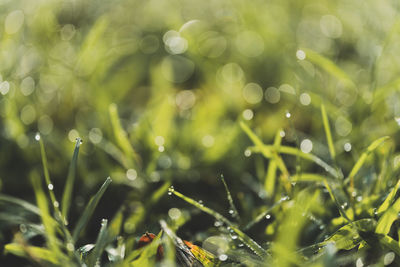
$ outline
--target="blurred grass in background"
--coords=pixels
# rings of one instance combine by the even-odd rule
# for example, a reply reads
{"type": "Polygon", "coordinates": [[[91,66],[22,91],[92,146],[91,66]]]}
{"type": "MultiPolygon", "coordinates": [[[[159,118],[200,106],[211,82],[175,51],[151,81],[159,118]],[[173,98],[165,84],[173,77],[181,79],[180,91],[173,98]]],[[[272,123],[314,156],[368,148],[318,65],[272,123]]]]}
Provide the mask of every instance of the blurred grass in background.
{"type": "MultiPolygon", "coordinates": [[[[38,131],[45,143],[55,194],[61,199],[75,140],[79,136],[83,141],[71,206],[71,223],[75,224],[87,201],[109,174],[114,182],[105,195],[84,238],[92,243],[101,218],[111,218],[120,207],[125,207],[124,232],[138,236],[147,230],[159,233],[158,220],[166,217],[171,207],[185,207],[194,219],[183,228],[182,235],[189,240],[204,240],[206,231],[214,223],[166,195],[167,187],[172,184],[181,191],[206,202],[215,210],[228,210],[224,189],[218,178],[223,173],[243,218],[251,218],[260,212],[259,203],[273,203],[285,195],[285,189],[265,178],[274,176],[273,163],[246,149],[251,143],[238,124],[244,120],[265,143],[298,147],[305,153],[311,152],[347,176],[366,147],[374,140],[385,135],[391,136],[392,144],[371,157],[355,183],[357,189],[376,180],[383,162],[395,169],[399,168],[400,154],[394,149],[398,143],[400,118],[400,54],[398,50],[400,27],[398,14],[399,4],[395,1],[226,1],[161,0],[109,1],[14,1],[0,0],[0,192],[34,202],[34,194],[29,178],[42,173],[39,147],[34,137],[38,131]],[[331,126],[335,158],[331,158],[320,109],[323,103],[331,126]]],[[[290,173],[323,173],[323,169],[295,157],[282,156],[290,173]]],[[[1,243],[10,241],[13,232],[4,231],[0,238],[1,243]]],[[[264,227],[255,239],[264,242],[269,230],[264,227]]],[[[307,245],[314,237],[308,237],[302,242],[307,245]]],[[[389,187],[396,182],[388,179],[389,187]]]]}

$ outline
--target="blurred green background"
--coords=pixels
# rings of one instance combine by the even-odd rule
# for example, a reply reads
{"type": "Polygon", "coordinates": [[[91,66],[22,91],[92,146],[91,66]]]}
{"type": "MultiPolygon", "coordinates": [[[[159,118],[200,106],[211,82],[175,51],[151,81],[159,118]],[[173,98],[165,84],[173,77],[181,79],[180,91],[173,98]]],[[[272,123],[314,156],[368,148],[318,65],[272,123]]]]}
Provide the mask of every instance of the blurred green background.
{"type": "MultiPolygon", "coordinates": [[[[167,216],[169,208],[186,206],[168,197],[164,189],[161,199],[152,202],[153,193],[162,186],[172,185],[220,212],[228,210],[224,188],[218,178],[223,173],[240,212],[249,217],[254,216],[256,203],[280,199],[283,190],[268,195],[263,184],[269,162],[245,149],[252,143],[239,127],[239,121],[244,121],[267,143],[273,143],[275,134],[280,133],[283,144],[298,147],[331,163],[320,111],[320,104],[325,102],[337,153],[337,164],[346,175],[366,146],[379,137],[390,134],[397,143],[399,135],[400,111],[400,54],[398,49],[400,26],[398,1],[333,1],[231,0],[205,1],[183,0],[140,0],[98,1],[90,0],[40,1],[0,0],[0,192],[35,202],[29,177],[37,173],[42,175],[39,146],[34,137],[38,132],[44,140],[56,196],[61,197],[76,137],[82,138],[72,209],[71,224],[82,211],[89,198],[109,175],[114,181],[101,202],[85,238],[90,241],[96,236],[101,218],[110,218],[122,206],[126,207],[127,219],[123,229],[129,234],[140,235],[147,230],[159,232],[158,220],[167,216]]],[[[213,225],[212,218],[194,216],[182,233],[185,238],[200,239],[193,234],[213,225]]],[[[284,157],[290,172],[296,172],[296,158],[284,157]]],[[[322,172],[320,168],[302,161],[301,168],[310,172],[322,172]]],[[[11,239],[13,233],[7,230],[0,237],[1,244],[11,239]]],[[[400,164],[400,157],[394,157],[392,164],[400,164]]]]}

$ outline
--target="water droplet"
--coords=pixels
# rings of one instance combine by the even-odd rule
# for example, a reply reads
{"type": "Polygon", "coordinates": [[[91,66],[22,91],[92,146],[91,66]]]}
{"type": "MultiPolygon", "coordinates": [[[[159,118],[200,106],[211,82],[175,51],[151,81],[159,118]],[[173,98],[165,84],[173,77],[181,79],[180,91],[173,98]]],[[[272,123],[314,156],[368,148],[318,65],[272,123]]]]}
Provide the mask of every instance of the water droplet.
{"type": "Polygon", "coordinates": [[[218,257],[220,261],[225,261],[229,258],[228,257],[226,254],[222,254],[218,257]]]}
{"type": "Polygon", "coordinates": [[[355,199],[359,202],[361,202],[363,198],[362,196],[359,196],[355,199]]]}
{"type": "Polygon", "coordinates": [[[352,147],[353,146],[349,143],[345,143],[344,146],[344,150],[347,152],[351,151],[352,147]]]}
{"type": "Polygon", "coordinates": [[[73,243],[69,243],[71,242],[67,243],[66,248],[68,249],[66,250],[73,251],[75,250],[74,244],[73,246],[73,243]]]}
{"type": "Polygon", "coordinates": [[[20,224],[19,228],[21,232],[22,233],[23,233],[27,232],[27,228],[25,224],[20,224]]]}
{"type": "Polygon", "coordinates": [[[243,247],[245,245],[243,243],[239,243],[238,246],[239,247],[243,247]]]}
{"type": "Polygon", "coordinates": [[[54,204],[54,207],[58,208],[59,206],[59,202],[58,201],[54,201],[53,206],[54,204]]]}
{"type": "Polygon", "coordinates": [[[322,230],[326,227],[324,225],[320,225],[319,228],[321,230],[322,230]]]}
{"type": "Polygon", "coordinates": [[[200,200],[197,202],[201,205],[203,205],[203,201],[201,200],[200,200]]]}
{"type": "Polygon", "coordinates": [[[175,190],[173,186],[170,186],[168,189],[168,195],[172,195],[172,194],[175,190]]]}
{"type": "Polygon", "coordinates": [[[163,152],[165,149],[165,147],[163,146],[159,146],[158,149],[159,152],[163,152]]]}
{"type": "Polygon", "coordinates": [[[356,267],[363,267],[364,265],[364,264],[361,258],[358,258],[356,262],[356,267]]]}
{"type": "Polygon", "coordinates": [[[285,118],[291,118],[291,113],[290,112],[286,112],[285,116],[287,117],[285,118]]]}
{"type": "Polygon", "coordinates": [[[51,184],[48,184],[48,188],[49,190],[53,190],[54,188],[53,184],[49,183],[51,184]]]}
{"type": "Polygon", "coordinates": [[[301,141],[300,148],[303,153],[309,153],[311,152],[313,148],[313,144],[311,140],[307,139],[305,139],[301,141]]]}
{"type": "Polygon", "coordinates": [[[281,138],[285,137],[286,134],[285,131],[281,130],[283,131],[280,131],[279,135],[280,133],[280,137],[283,137],[281,138]]]}
{"type": "Polygon", "coordinates": [[[395,257],[395,253],[394,252],[390,252],[386,254],[385,253],[384,260],[384,264],[385,266],[390,264],[394,261],[395,257]]]}
{"type": "Polygon", "coordinates": [[[268,213],[265,217],[267,220],[271,218],[271,215],[269,214],[268,213]]]}
{"type": "Polygon", "coordinates": [[[246,149],[244,152],[244,154],[246,157],[250,157],[252,153],[250,149],[246,149]]]}
{"type": "Polygon", "coordinates": [[[297,59],[302,60],[304,60],[306,58],[306,54],[302,49],[301,51],[300,49],[296,51],[296,55],[297,59]]]}
{"type": "Polygon", "coordinates": [[[351,193],[352,197],[356,197],[357,193],[358,192],[354,191],[351,193]]]}
{"type": "Polygon", "coordinates": [[[229,214],[233,215],[235,213],[234,210],[230,209],[232,210],[229,210],[229,214]]]}
{"type": "Polygon", "coordinates": [[[41,138],[40,134],[38,133],[36,133],[35,138],[36,141],[39,141],[41,138]]]}
{"type": "Polygon", "coordinates": [[[231,235],[231,237],[234,241],[235,240],[239,237],[236,235],[231,235]]]}
{"type": "Polygon", "coordinates": [[[215,221],[214,224],[215,227],[219,227],[222,226],[222,222],[218,221],[215,221]]]}

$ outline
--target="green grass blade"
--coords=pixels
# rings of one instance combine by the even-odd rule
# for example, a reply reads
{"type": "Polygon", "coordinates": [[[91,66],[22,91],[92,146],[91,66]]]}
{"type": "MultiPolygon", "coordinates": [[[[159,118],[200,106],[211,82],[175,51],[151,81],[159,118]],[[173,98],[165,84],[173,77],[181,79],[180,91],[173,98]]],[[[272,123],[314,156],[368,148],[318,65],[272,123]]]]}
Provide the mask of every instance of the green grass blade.
{"type": "Polygon", "coordinates": [[[57,225],[56,224],[50,215],[48,205],[48,201],[46,196],[41,187],[40,177],[35,175],[31,177],[31,180],[36,198],[37,203],[40,210],[41,217],[46,233],[46,237],[48,246],[51,251],[57,256],[61,254],[56,235],[56,229],[57,225]]]}
{"type": "MultiPolygon", "coordinates": [[[[46,154],[43,140],[42,140],[39,135],[39,140],[41,155],[42,162],[44,174],[46,185],[47,186],[50,197],[51,202],[57,217],[61,217],[61,213],[59,209],[59,202],[56,200],[54,192],[54,186],[52,182],[51,181],[48,169],[47,157],[46,154]]],[[[62,223],[67,224],[65,218],[59,218],[62,223]]]]}
{"type": "Polygon", "coordinates": [[[400,186],[400,178],[399,180],[395,186],[386,198],[384,202],[381,204],[377,210],[377,214],[378,216],[380,215],[388,209],[393,202],[400,186]]]}
{"type": "Polygon", "coordinates": [[[335,149],[332,137],[329,121],[324,104],[321,104],[321,111],[323,123],[327,141],[330,154],[333,161],[335,161],[336,155],[335,149]]]}
{"type": "Polygon", "coordinates": [[[91,199],[85,209],[83,213],[78,221],[76,226],[73,232],[72,237],[73,241],[76,242],[81,232],[87,224],[95,209],[98,203],[109,185],[112,181],[110,177],[108,177],[98,191],[91,199]]]}
{"type": "Polygon", "coordinates": [[[393,223],[398,217],[398,215],[400,211],[400,198],[395,201],[393,205],[388,208],[383,214],[378,221],[378,223],[375,232],[377,233],[384,234],[388,234],[393,223]]]}
{"type": "Polygon", "coordinates": [[[75,147],[70,165],[66,182],[64,189],[64,192],[62,198],[62,208],[61,206],[62,216],[66,219],[67,219],[70,206],[73,187],[76,175],[77,163],[79,150],[81,143],[81,139],[77,137],[75,147]]]}
{"type": "Polygon", "coordinates": [[[275,160],[278,167],[282,173],[281,177],[282,179],[283,185],[286,191],[290,196],[291,193],[291,185],[289,179],[290,175],[282,159],[279,154],[275,150],[271,149],[268,149],[268,146],[264,145],[263,143],[258,136],[254,134],[254,133],[245,123],[241,122],[240,121],[240,126],[245,133],[247,134],[250,139],[264,156],[264,157],[268,158],[272,158],[275,160]]]}
{"type": "Polygon", "coordinates": [[[107,233],[108,233],[107,229],[107,225],[108,221],[104,218],[101,223],[101,226],[98,237],[93,250],[89,258],[89,262],[88,266],[90,267],[99,266],[100,262],[100,259],[101,255],[105,248],[108,242],[107,241],[107,233]]]}
{"type": "Polygon", "coordinates": [[[230,192],[223,175],[220,176],[220,177],[225,189],[230,208],[229,212],[232,216],[233,217],[239,221],[240,221],[240,217],[238,212],[235,206],[230,192]]]}
{"type": "Polygon", "coordinates": [[[254,220],[250,221],[247,225],[243,227],[243,230],[246,231],[250,229],[255,225],[262,220],[266,218],[267,215],[271,213],[274,209],[278,207],[284,202],[289,200],[289,197],[284,197],[279,200],[280,201],[275,202],[272,206],[265,211],[258,215],[254,220]]]}
{"type": "Polygon", "coordinates": [[[291,178],[291,182],[323,182],[328,178],[322,175],[311,173],[300,173],[302,174],[297,174],[292,176],[291,178]]]}
{"type": "Polygon", "coordinates": [[[14,243],[9,243],[4,246],[4,252],[6,253],[10,253],[20,257],[24,257],[30,259],[35,259],[41,261],[49,262],[49,263],[57,265],[60,263],[58,259],[54,253],[52,251],[45,248],[35,246],[31,246],[14,243]]]}
{"type": "Polygon", "coordinates": [[[217,220],[222,222],[233,230],[237,235],[240,240],[247,246],[257,255],[262,258],[265,258],[267,255],[266,251],[256,242],[251,238],[245,234],[245,233],[238,229],[236,225],[235,225],[226,218],[217,212],[205,206],[190,198],[171,188],[168,193],[173,193],[173,194],[182,199],[188,203],[196,207],[206,213],[212,216],[217,220]]]}
{"type": "Polygon", "coordinates": [[[40,215],[40,209],[36,206],[28,202],[11,196],[0,194],[0,202],[4,202],[12,204],[17,205],[24,208],[26,210],[35,214],[40,215]]]}
{"type": "Polygon", "coordinates": [[[329,193],[330,196],[333,201],[336,205],[342,217],[350,223],[352,223],[352,221],[346,213],[344,209],[340,203],[338,201],[334,194],[332,189],[327,181],[328,180],[324,180],[324,184],[329,193]]]}
{"type": "Polygon", "coordinates": [[[363,153],[356,163],[353,167],[347,179],[345,180],[350,181],[350,189],[352,193],[354,190],[354,178],[364,164],[366,160],[369,155],[370,154],[387,140],[390,138],[386,136],[373,141],[363,153]]]}
{"type": "Polygon", "coordinates": [[[334,177],[338,179],[341,179],[342,175],[341,173],[318,157],[310,153],[305,153],[298,149],[293,147],[286,146],[282,146],[276,147],[269,145],[264,145],[262,148],[258,147],[251,147],[251,151],[254,152],[259,153],[263,153],[264,156],[275,151],[282,154],[286,154],[300,157],[301,158],[315,163],[321,167],[330,174],[334,177]],[[269,151],[266,154],[265,151],[269,151]]]}
{"type": "Polygon", "coordinates": [[[139,158],[135,151],[134,150],[128,138],[127,139],[127,134],[122,127],[120,121],[117,108],[117,105],[113,103],[109,107],[109,113],[114,134],[116,141],[117,144],[120,148],[125,154],[129,160],[131,165],[136,168],[138,164],[139,158]]]}
{"type": "Polygon", "coordinates": [[[312,50],[308,49],[303,49],[303,50],[306,54],[307,59],[314,64],[318,66],[331,75],[343,83],[343,85],[349,88],[356,88],[356,86],[349,76],[333,62],[329,59],[323,56],[312,50]]]}
{"type": "MultiPolygon", "coordinates": [[[[273,196],[275,192],[275,187],[277,171],[277,163],[275,159],[271,158],[269,163],[266,177],[264,183],[264,188],[267,193],[269,198],[273,198],[273,196]]],[[[278,130],[275,136],[274,142],[274,146],[279,147],[281,143],[282,138],[280,134],[282,130],[278,130]]]]}

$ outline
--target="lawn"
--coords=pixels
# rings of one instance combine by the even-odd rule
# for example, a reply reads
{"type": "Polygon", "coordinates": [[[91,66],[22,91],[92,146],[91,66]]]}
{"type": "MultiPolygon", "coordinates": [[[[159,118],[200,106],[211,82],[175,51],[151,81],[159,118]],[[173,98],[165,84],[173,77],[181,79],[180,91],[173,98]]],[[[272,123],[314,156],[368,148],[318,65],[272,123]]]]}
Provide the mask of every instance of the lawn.
{"type": "Polygon", "coordinates": [[[399,4],[395,1],[220,0],[216,1],[170,0],[61,0],[0,0],[0,266],[237,266],[400,266],[400,179],[399,129],[400,125],[400,29],[399,4]]]}

